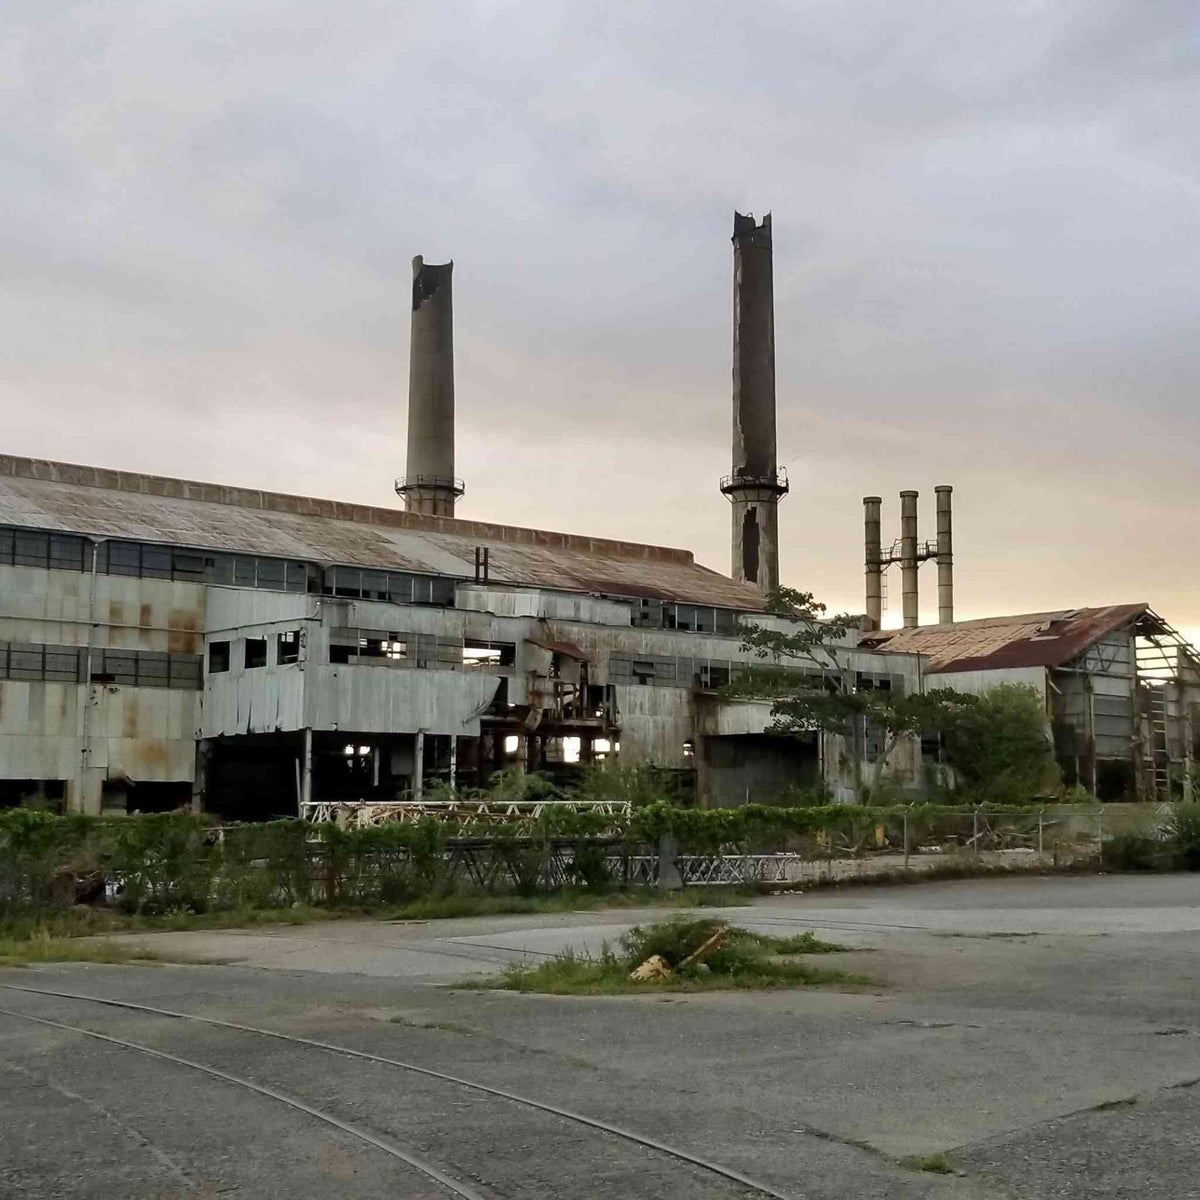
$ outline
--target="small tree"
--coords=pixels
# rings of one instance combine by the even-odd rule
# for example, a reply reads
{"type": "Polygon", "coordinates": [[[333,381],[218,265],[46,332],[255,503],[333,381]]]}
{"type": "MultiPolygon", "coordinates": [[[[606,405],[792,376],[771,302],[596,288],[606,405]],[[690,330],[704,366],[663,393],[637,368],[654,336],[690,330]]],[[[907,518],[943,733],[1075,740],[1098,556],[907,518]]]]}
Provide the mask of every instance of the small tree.
{"type": "Polygon", "coordinates": [[[818,730],[852,737],[856,795],[862,801],[861,736],[868,721],[883,732],[883,744],[874,766],[869,788],[878,791],[896,741],[904,734],[942,734],[947,760],[961,780],[979,799],[1027,799],[1051,783],[1054,772],[1053,751],[1047,738],[1040,700],[1032,688],[1004,684],[981,697],[943,688],[902,696],[885,689],[857,690],[846,685],[841,658],[846,634],[856,625],[853,618],[845,614],[825,620],[825,607],[809,593],[781,587],[768,598],[767,611],[789,618],[795,625],[786,630],[743,625],[743,647],[771,664],[751,670],[731,686],[730,693],[772,698],[770,733],[789,736],[818,730]]]}
{"type": "Polygon", "coordinates": [[[782,586],[768,597],[767,611],[793,621],[793,628],[782,630],[752,625],[742,625],[743,648],[772,663],[745,673],[729,690],[734,693],[772,698],[770,733],[786,736],[818,731],[850,736],[854,745],[855,795],[862,801],[861,739],[868,720],[883,732],[883,743],[874,767],[870,788],[878,789],[897,739],[902,735],[941,727],[941,703],[922,695],[899,696],[886,689],[858,690],[846,686],[841,659],[846,634],[856,626],[853,618],[845,614],[825,619],[826,607],[811,594],[782,586]],[[802,664],[798,670],[784,663],[802,664]]]}
{"type": "Polygon", "coordinates": [[[941,698],[953,698],[953,704],[942,704],[943,718],[940,725],[947,763],[954,768],[960,783],[978,800],[1024,802],[1060,783],[1052,745],[1047,735],[1044,702],[1032,686],[1005,683],[974,697],[945,690],[930,692],[927,698],[938,704],[941,698]]]}

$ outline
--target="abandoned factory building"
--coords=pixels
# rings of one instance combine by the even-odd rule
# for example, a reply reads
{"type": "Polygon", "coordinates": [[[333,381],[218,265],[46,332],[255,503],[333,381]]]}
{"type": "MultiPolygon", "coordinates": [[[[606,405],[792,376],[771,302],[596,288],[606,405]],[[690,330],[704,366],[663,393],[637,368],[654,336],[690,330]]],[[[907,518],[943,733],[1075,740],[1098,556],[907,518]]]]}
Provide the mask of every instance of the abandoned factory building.
{"type": "MultiPolygon", "coordinates": [[[[913,735],[896,739],[882,765],[883,737],[870,727],[773,737],[770,700],[735,695],[728,687],[760,660],[743,648],[742,623],[784,626],[766,607],[779,578],[779,508],[791,486],[777,459],[771,216],[733,215],[732,455],[730,473],[715,483],[731,507],[729,576],[699,566],[685,550],[462,520],[455,513],[466,486],[456,477],[452,265],[413,260],[406,471],[393,485],[405,508],[371,507],[0,454],[0,804],[43,803],[82,812],[167,810],[184,803],[240,820],[313,810],[320,803],[424,796],[433,785],[480,786],[498,769],[563,771],[611,756],[671,771],[700,804],[731,805],[821,783],[834,799],[851,800],[878,763],[899,794],[920,795],[938,755],[913,735]]],[[[910,693],[930,679],[967,691],[1010,680],[1038,689],[1066,776],[1106,795],[1170,796],[1191,785],[1200,685],[1197,654],[1145,605],[954,623],[951,487],[937,486],[937,542],[917,540],[917,492],[901,492],[901,537],[885,549],[879,496],[865,498],[866,613],[823,664],[793,668],[821,676],[820,686],[910,693]],[[939,625],[918,628],[918,565],[937,561],[939,625]],[[904,630],[880,630],[887,569],[902,572],[904,630]]]]}
{"type": "MultiPolygon", "coordinates": [[[[81,811],[162,809],[192,800],[230,818],[296,812],[303,801],[392,797],[440,781],[471,785],[495,768],[521,764],[533,769],[614,755],[693,774],[701,802],[730,803],[820,778],[851,783],[841,738],[765,738],[770,703],[726,698],[719,691],[741,664],[754,662],[734,628],[739,618],[768,621],[758,589],[701,567],[684,551],[0,456],[0,784],[9,803],[37,793],[81,811]]],[[[881,687],[916,686],[916,656],[847,649],[844,668],[881,687]]]]}

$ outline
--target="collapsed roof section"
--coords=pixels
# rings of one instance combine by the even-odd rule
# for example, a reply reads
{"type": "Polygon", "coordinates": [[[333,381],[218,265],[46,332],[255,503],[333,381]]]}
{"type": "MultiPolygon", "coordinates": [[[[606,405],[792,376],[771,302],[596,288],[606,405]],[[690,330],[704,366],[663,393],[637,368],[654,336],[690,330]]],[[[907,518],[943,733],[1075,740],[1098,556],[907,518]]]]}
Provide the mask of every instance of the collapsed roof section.
{"type": "Polygon", "coordinates": [[[686,550],[413,513],[361,505],[0,454],[0,524],[130,540],[472,579],[477,547],[488,549],[488,582],[596,594],[648,597],[755,612],[764,610],[758,589],[698,565],[686,550]]]}
{"type": "Polygon", "coordinates": [[[863,645],[920,654],[928,660],[932,673],[945,673],[1039,666],[1056,667],[1070,661],[1096,640],[1150,612],[1149,605],[1143,603],[996,617],[941,625],[877,631],[864,638],[863,645]]]}
{"type": "Polygon", "coordinates": [[[1136,640],[1139,673],[1146,676],[1176,676],[1185,671],[1192,678],[1200,671],[1200,657],[1195,649],[1146,603],[1140,603],[997,617],[940,625],[880,631],[867,634],[860,643],[865,647],[920,654],[927,660],[929,673],[942,674],[1028,667],[1061,667],[1080,656],[1088,647],[1109,634],[1126,629],[1136,640]]]}

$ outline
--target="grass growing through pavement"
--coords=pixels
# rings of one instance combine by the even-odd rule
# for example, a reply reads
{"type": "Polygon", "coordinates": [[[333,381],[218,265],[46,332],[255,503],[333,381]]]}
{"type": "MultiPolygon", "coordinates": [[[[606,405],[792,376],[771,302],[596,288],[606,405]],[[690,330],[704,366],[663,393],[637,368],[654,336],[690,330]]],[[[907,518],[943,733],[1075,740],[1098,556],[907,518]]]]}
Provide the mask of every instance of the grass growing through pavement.
{"type": "Polygon", "coordinates": [[[780,988],[832,983],[869,983],[867,978],[836,969],[820,968],[793,959],[803,955],[836,953],[847,948],[820,940],[810,933],[780,939],[731,926],[719,919],[679,919],[633,928],[621,940],[618,952],[606,946],[597,957],[569,950],[535,966],[513,964],[500,976],[482,980],[470,980],[455,986],[476,989],[497,989],[565,995],[643,994],[647,992],[780,988]],[[638,981],[629,977],[632,970],[654,954],[662,957],[674,970],[666,979],[638,981]],[[682,966],[689,955],[721,928],[727,932],[725,943],[696,963],[682,966]]]}
{"type": "Polygon", "coordinates": [[[297,925],[343,919],[432,920],[519,913],[550,914],[583,910],[676,906],[701,907],[747,905],[757,890],[733,888],[687,889],[683,892],[664,893],[650,887],[611,892],[564,891],[544,896],[450,894],[423,898],[399,905],[328,907],[308,905],[274,908],[242,908],[200,913],[182,910],[157,915],[131,914],[100,906],[78,906],[49,916],[0,918],[0,946],[26,942],[32,939],[68,939],[120,933],[233,929],[265,925],[297,925]]]}
{"type": "Polygon", "coordinates": [[[97,963],[120,963],[158,961],[159,955],[103,941],[81,941],[76,938],[56,936],[43,931],[20,939],[0,937],[0,967],[23,967],[33,963],[75,961],[97,963]]]}

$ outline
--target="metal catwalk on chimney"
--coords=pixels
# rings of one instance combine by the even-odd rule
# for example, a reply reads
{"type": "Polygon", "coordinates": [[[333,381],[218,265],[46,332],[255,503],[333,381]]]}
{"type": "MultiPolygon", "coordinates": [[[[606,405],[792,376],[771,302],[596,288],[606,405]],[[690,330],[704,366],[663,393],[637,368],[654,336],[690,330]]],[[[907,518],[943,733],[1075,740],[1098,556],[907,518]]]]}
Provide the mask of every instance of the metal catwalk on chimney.
{"type": "Polygon", "coordinates": [[[403,497],[408,512],[453,517],[456,500],[465,491],[463,482],[454,476],[455,438],[452,283],[453,262],[439,265],[426,264],[420,255],[413,259],[413,273],[406,475],[396,480],[395,491],[403,497]]]}
{"type": "Polygon", "coordinates": [[[776,411],[771,214],[756,224],[753,216],[735,212],[733,238],[734,277],[732,473],[721,480],[720,489],[732,505],[732,577],[756,585],[764,596],[779,586],[778,503],[790,488],[776,461],[776,411]]]}

